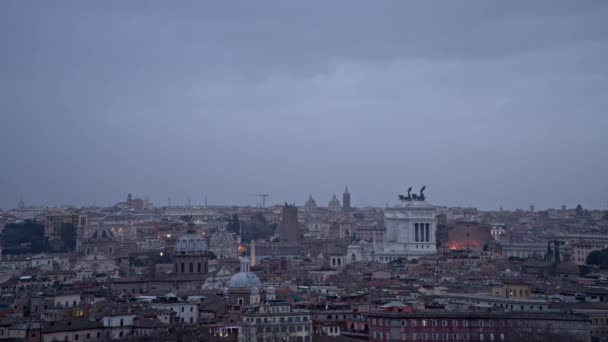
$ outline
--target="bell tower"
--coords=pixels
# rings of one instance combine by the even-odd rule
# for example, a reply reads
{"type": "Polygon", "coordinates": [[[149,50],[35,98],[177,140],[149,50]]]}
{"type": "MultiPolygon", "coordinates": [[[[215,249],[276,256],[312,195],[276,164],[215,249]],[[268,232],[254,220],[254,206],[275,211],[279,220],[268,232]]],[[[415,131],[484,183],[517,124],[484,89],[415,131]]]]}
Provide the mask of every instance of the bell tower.
{"type": "Polygon", "coordinates": [[[351,207],[351,199],[349,191],[348,186],[346,186],[343,195],[343,211],[347,212],[350,211],[351,207]]]}

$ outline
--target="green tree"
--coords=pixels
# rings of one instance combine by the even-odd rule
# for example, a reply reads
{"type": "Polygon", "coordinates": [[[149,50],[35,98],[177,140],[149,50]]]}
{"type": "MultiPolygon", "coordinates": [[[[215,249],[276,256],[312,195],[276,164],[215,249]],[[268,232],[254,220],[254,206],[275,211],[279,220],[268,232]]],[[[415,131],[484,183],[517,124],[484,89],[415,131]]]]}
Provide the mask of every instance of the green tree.
{"type": "Polygon", "coordinates": [[[76,234],[76,229],[74,225],[70,223],[62,224],[60,232],[61,239],[63,243],[63,248],[65,252],[70,252],[75,250],[77,237],[76,234]]]}
{"type": "Polygon", "coordinates": [[[240,231],[240,223],[239,218],[237,214],[233,214],[231,218],[228,219],[227,230],[227,231],[238,234],[240,231]]]}
{"type": "Polygon", "coordinates": [[[30,220],[20,223],[15,223],[7,224],[4,229],[2,235],[2,240],[1,245],[5,254],[32,253],[39,253],[44,251],[44,225],[30,220]]]}
{"type": "Polygon", "coordinates": [[[598,265],[604,268],[608,265],[608,249],[602,249],[604,250],[595,251],[591,252],[587,257],[586,262],[586,264],[593,265],[598,265]]]}
{"type": "Polygon", "coordinates": [[[241,223],[243,227],[243,241],[260,240],[267,240],[275,233],[277,228],[277,224],[269,223],[266,218],[261,212],[252,216],[249,222],[245,224],[241,223]]]}

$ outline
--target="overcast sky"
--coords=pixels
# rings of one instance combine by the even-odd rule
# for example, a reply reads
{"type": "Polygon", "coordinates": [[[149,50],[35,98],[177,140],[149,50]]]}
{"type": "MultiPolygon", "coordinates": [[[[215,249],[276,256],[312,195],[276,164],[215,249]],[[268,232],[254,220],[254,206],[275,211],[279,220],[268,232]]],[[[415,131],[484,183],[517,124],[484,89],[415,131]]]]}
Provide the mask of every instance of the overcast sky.
{"type": "Polygon", "coordinates": [[[608,2],[604,1],[196,1],[6,1],[0,1],[0,208],[14,208],[20,198],[28,204],[106,205],[125,199],[128,192],[150,198],[156,205],[166,205],[168,196],[175,203],[202,203],[206,194],[210,204],[256,204],[255,193],[269,193],[271,204],[286,201],[302,204],[310,193],[323,206],[348,183],[355,206],[393,204],[406,187],[427,185],[427,196],[434,205],[475,206],[483,209],[572,206],[606,209],[608,193],[608,2]]]}

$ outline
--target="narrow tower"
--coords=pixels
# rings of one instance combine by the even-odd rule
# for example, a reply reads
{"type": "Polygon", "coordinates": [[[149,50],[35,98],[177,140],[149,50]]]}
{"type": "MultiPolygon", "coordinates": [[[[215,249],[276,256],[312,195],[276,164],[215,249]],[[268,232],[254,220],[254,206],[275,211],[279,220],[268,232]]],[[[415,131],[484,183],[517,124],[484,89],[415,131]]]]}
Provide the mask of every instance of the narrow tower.
{"type": "Polygon", "coordinates": [[[343,211],[350,211],[351,207],[351,200],[349,191],[348,186],[346,186],[343,195],[343,211]]]}

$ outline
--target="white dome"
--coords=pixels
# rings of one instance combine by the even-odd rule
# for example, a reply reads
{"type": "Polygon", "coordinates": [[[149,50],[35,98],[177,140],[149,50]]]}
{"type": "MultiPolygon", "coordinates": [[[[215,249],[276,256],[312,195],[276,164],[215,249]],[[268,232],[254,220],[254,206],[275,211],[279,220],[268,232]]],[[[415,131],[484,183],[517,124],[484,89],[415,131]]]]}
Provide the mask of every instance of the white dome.
{"type": "Polygon", "coordinates": [[[188,232],[177,240],[174,250],[177,253],[200,253],[208,251],[207,243],[204,237],[194,232],[188,232]]]}
{"type": "Polygon", "coordinates": [[[237,288],[261,288],[261,282],[255,273],[249,271],[249,260],[246,256],[241,259],[241,271],[233,276],[230,281],[228,286],[230,289],[237,288]]]}
{"type": "Polygon", "coordinates": [[[261,287],[261,282],[257,276],[252,272],[239,272],[232,277],[230,281],[228,286],[230,289],[235,288],[257,288],[261,287]]]}

